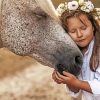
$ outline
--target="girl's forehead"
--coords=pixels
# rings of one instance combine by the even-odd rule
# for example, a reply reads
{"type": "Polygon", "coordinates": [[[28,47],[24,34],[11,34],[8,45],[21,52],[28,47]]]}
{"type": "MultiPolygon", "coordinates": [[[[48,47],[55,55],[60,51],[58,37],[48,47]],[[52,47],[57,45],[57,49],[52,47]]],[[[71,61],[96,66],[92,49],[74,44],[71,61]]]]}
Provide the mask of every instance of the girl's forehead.
{"type": "Polygon", "coordinates": [[[67,24],[70,25],[68,24],[72,24],[76,23],[77,25],[76,21],[81,23],[87,26],[90,22],[91,23],[87,16],[85,14],[81,14],[78,16],[73,16],[67,19],[67,24]]]}
{"type": "Polygon", "coordinates": [[[85,20],[83,21],[88,20],[89,20],[87,16],[85,14],[81,14],[79,15],[74,15],[68,18],[67,21],[71,19],[77,19],[82,21],[85,20]]]}
{"type": "Polygon", "coordinates": [[[82,26],[84,26],[84,25],[78,18],[74,17],[70,18],[67,22],[67,26],[69,30],[78,28],[82,26]]]}
{"type": "Polygon", "coordinates": [[[79,15],[79,17],[76,17],[82,20],[86,20],[89,21],[88,17],[84,14],[80,14],[82,15],[79,15]]]}

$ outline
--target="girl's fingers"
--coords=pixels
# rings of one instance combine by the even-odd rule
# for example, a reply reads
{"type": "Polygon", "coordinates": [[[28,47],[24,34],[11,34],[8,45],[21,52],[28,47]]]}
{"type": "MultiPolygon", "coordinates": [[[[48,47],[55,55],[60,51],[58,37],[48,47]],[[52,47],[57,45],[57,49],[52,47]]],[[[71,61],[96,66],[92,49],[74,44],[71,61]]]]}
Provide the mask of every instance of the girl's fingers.
{"type": "Polygon", "coordinates": [[[55,70],[52,75],[53,80],[59,84],[62,83],[62,79],[58,77],[57,72],[55,70]]]}
{"type": "Polygon", "coordinates": [[[56,79],[60,81],[62,81],[62,80],[58,75],[56,71],[55,75],[56,79]]]}
{"type": "Polygon", "coordinates": [[[67,80],[69,78],[66,76],[62,75],[58,72],[57,71],[57,76],[61,78],[63,80],[67,80]]]}
{"type": "Polygon", "coordinates": [[[54,80],[56,80],[55,74],[55,70],[52,74],[53,81],[54,80]]]}
{"type": "Polygon", "coordinates": [[[63,74],[66,76],[71,77],[74,76],[70,73],[63,71],[63,74]]]}

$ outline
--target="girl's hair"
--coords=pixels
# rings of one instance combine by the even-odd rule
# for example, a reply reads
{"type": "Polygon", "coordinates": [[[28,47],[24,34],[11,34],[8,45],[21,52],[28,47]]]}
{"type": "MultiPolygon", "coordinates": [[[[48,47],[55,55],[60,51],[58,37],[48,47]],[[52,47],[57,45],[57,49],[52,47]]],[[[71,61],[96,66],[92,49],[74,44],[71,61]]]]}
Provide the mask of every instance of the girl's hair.
{"type": "Polygon", "coordinates": [[[85,24],[83,20],[82,22],[82,20],[79,16],[83,14],[87,16],[87,17],[90,21],[91,22],[93,27],[94,27],[94,34],[95,38],[94,42],[95,40],[92,54],[90,61],[90,69],[95,72],[97,68],[100,64],[100,53],[99,55],[100,51],[100,31],[99,27],[100,29],[98,22],[96,21],[91,13],[87,13],[83,11],[79,10],[74,10],[76,11],[69,11],[71,12],[65,11],[63,12],[60,18],[62,23],[62,25],[67,32],[68,34],[68,25],[67,27],[68,23],[67,25],[67,20],[72,17],[78,17],[83,24],[85,24]]]}

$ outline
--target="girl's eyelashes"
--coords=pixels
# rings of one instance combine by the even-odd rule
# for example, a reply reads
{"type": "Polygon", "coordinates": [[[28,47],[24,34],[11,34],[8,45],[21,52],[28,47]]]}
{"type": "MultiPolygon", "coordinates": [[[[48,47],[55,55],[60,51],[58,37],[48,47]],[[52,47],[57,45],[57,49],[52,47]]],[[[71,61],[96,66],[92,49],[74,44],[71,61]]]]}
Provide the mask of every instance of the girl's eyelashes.
{"type": "MultiPolygon", "coordinates": [[[[79,28],[81,29],[79,30],[86,30],[88,28],[84,26],[83,26],[79,28]]],[[[75,33],[76,31],[76,29],[73,29],[68,31],[71,33],[75,33]]]]}
{"type": "Polygon", "coordinates": [[[79,27],[81,28],[79,29],[86,30],[86,26],[81,26],[83,27],[79,27]]]}
{"type": "Polygon", "coordinates": [[[75,33],[76,31],[74,28],[73,30],[69,30],[70,33],[75,33]]]}

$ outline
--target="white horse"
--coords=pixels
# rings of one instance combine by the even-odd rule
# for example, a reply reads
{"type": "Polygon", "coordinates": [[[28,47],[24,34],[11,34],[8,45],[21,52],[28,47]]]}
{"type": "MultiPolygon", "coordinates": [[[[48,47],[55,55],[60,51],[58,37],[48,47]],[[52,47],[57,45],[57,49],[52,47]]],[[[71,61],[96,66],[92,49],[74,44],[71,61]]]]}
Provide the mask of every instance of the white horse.
{"type": "Polygon", "coordinates": [[[55,11],[55,9],[51,1],[52,0],[1,0],[0,24],[0,47],[5,47],[7,48],[16,54],[24,56],[30,56],[34,58],[38,61],[48,66],[53,67],[59,71],[60,72],[64,71],[63,70],[71,72],[73,74],[77,75],[80,70],[82,63],[82,55],[80,51],[76,45],[73,41],[65,31],[62,27],[59,22],[59,20],[55,11]]]}

